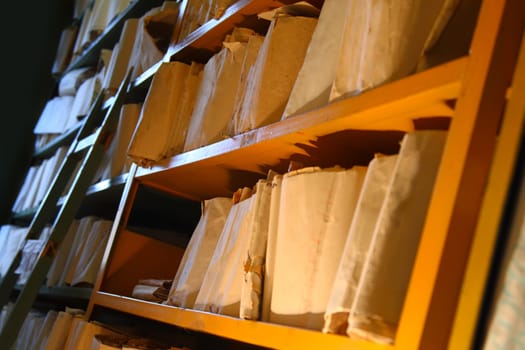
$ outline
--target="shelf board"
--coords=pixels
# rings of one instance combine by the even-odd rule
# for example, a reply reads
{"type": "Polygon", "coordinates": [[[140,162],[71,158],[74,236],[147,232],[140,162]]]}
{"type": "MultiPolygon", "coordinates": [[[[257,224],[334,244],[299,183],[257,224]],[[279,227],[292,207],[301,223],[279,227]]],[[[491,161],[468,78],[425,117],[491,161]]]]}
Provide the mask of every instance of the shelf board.
{"type": "Polygon", "coordinates": [[[360,340],[351,339],[345,336],[328,334],[310,330],[263,322],[243,320],[237,318],[159,304],[111,294],[99,291],[93,294],[93,303],[97,305],[180,327],[252,344],[271,348],[288,349],[332,349],[379,350],[394,349],[391,345],[378,344],[360,340]]]}
{"type": "MultiPolygon", "coordinates": [[[[168,190],[177,195],[195,200],[201,200],[216,196],[228,196],[240,186],[253,185],[254,179],[264,177],[269,168],[281,170],[284,161],[294,157],[307,161],[317,154],[321,160],[331,153],[338,153],[340,157],[353,157],[370,160],[375,152],[396,153],[401,134],[419,128],[446,128],[454,111],[454,102],[459,94],[467,57],[458,59],[365,92],[359,95],[339,100],[317,109],[190,151],[168,158],[149,168],[139,168],[137,176],[141,181],[168,190]],[[390,144],[378,145],[390,138],[390,144]],[[211,177],[214,181],[204,181],[211,177]],[[344,142],[354,143],[347,146],[344,142]]],[[[333,162],[339,165],[340,158],[333,162]]]]}
{"type": "MultiPolygon", "coordinates": [[[[91,296],[92,288],[84,287],[51,287],[43,286],[39,289],[38,296],[39,298],[43,298],[61,301],[64,301],[64,299],[71,300],[81,300],[87,302],[91,296]]],[[[14,289],[16,293],[21,291],[23,287],[22,285],[16,285],[14,289]]]]}
{"type": "Polygon", "coordinates": [[[159,6],[162,4],[162,0],[139,0],[130,3],[128,7],[112,21],[102,34],[95,39],[83,53],[72,62],[70,64],[63,74],[65,74],[70,71],[81,67],[96,65],[99,59],[100,51],[104,48],[113,48],[114,44],[119,40],[121,31],[126,20],[130,18],[136,18],[140,17],[150,9],[155,6],[159,6]]]}

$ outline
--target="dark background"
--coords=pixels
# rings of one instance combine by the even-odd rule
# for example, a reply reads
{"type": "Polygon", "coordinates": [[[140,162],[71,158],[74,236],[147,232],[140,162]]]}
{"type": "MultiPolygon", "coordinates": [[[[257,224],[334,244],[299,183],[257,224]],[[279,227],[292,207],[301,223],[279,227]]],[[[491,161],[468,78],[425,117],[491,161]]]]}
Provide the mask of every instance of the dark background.
{"type": "Polygon", "coordinates": [[[34,144],[32,130],[46,102],[53,94],[56,84],[51,74],[51,69],[55,56],[61,30],[72,22],[72,0],[26,0],[24,1],[8,1],[3,4],[1,28],[2,85],[0,119],[0,224],[5,222],[9,217],[12,206],[30,163],[30,158],[34,144]]]}

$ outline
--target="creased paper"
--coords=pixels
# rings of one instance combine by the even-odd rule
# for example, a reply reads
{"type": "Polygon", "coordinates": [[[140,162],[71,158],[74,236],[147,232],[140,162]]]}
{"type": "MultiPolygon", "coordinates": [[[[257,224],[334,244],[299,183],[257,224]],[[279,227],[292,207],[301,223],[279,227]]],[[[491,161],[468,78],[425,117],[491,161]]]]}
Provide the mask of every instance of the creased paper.
{"type": "Polygon", "coordinates": [[[249,75],[247,89],[244,99],[240,116],[235,130],[236,134],[278,121],[282,116],[291,91],[302,64],[313,32],[317,22],[315,18],[282,16],[274,19],[266,36],[256,61],[249,75]]]}
{"type": "Polygon", "coordinates": [[[244,271],[241,290],[240,313],[240,318],[254,320],[258,320],[260,316],[265,260],[268,235],[270,211],[270,206],[272,190],[272,183],[265,180],[259,180],[256,185],[252,208],[250,208],[251,214],[247,230],[242,234],[250,236],[249,243],[242,262],[244,271]]]}
{"type": "Polygon", "coordinates": [[[354,299],[358,282],[362,274],[364,261],[371,243],[373,231],[391,181],[393,172],[397,159],[397,155],[391,156],[378,156],[370,162],[347,238],[342,256],[331,292],[325,316],[324,332],[331,333],[346,334],[348,316],[354,299]]]}
{"type": "Polygon", "coordinates": [[[307,168],[285,174],[282,181],[273,284],[270,321],[298,327],[319,330],[323,327],[323,316],[327,306],[331,290],[353,215],[359,196],[367,167],[354,167],[348,170],[333,168],[323,170],[318,168],[307,168]]]}
{"type": "Polygon", "coordinates": [[[193,307],[195,300],[200,289],[211,259],[213,255],[220,235],[222,231],[233,201],[229,198],[222,198],[218,197],[205,201],[203,205],[203,213],[194,231],[186,249],[174,279],[168,300],[168,304],[189,308],[193,307]]]}
{"type": "MultiPolygon", "coordinates": [[[[251,197],[233,205],[230,211],[218,241],[213,255],[211,259],[201,287],[196,299],[194,307],[196,309],[238,317],[239,316],[241,293],[241,285],[243,273],[243,268],[242,264],[243,254],[249,243],[249,236],[245,234],[249,220],[250,210],[254,197],[251,197]]],[[[249,194],[250,190],[247,188],[244,192],[249,194]]]]}
{"type": "Polygon", "coordinates": [[[439,166],[446,137],[446,131],[418,131],[404,135],[391,182],[374,228],[372,239],[362,269],[362,274],[357,286],[354,299],[348,320],[348,333],[351,337],[365,339],[383,343],[392,343],[401,313],[412,270],[413,261],[417,252],[421,232],[426,217],[426,213],[431,196],[434,182],[439,166]]]}
{"type": "Polygon", "coordinates": [[[347,11],[340,58],[336,71],[336,76],[331,93],[331,100],[342,96],[353,95],[378,85],[404,77],[414,71],[421,56],[428,38],[446,0],[434,0],[430,1],[414,0],[384,0],[371,2],[367,0],[351,1],[347,11]]]}

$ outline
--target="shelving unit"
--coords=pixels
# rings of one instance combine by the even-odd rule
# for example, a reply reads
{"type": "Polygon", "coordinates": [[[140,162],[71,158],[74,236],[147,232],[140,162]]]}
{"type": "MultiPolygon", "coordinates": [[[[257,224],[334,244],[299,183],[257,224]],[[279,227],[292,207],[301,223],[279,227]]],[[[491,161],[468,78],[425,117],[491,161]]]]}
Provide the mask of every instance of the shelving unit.
{"type": "MultiPolygon", "coordinates": [[[[275,348],[394,349],[447,349],[452,334],[459,334],[462,325],[454,322],[465,270],[472,241],[480,239],[475,230],[487,186],[490,169],[525,21],[525,4],[518,0],[484,0],[468,56],[464,56],[352,97],[341,99],[325,106],[164,160],[148,169],[133,167],[129,174],[91,186],[86,198],[87,206],[97,205],[99,195],[118,189],[122,196],[98,278],[90,298],[87,315],[88,319],[96,308],[106,308],[188,329],[261,346],[275,348]],[[239,187],[252,185],[256,179],[264,177],[269,169],[284,171],[290,159],[323,166],[364,164],[375,152],[394,153],[403,133],[417,129],[448,129],[449,133],[422,236],[394,345],[383,345],[319,332],[263,322],[241,320],[236,318],[137,300],[128,296],[134,281],[148,273],[158,272],[159,277],[173,277],[183,251],[178,245],[161,242],[158,237],[133,230],[129,224],[139,187],[151,188],[188,200],[186,204],[217,196],[229,196],[239,187]],[[139,270],[131,263],[134,253],[148,258],[139,270]],[[156,259],[170,257],[170,266],[156,259]]],[[[254,14],[294,1],[256,0],[241,0],[229,8],[220,19],[211,20],[181,42],[171,45],[162,61],[205,61],[219,47],[223,37],[236,25],[254,21],[254,14]]],[[[128,100],[142,100],[161,61],[131,83],[128,100]]],[[[54,145],[48,145],[34,155],[44,157],[54,145]]],[[[89,61],[88,56],[70,66],[77,67],[89,61]]],[[[93,136],[85,140],[84,146],[89,146],[93,136]]],[[[96,41],[89,50],[97,50],[96,41]]],[[[183,10],[188,0],[182,0],[183,10]]]]}
{"type": "MultiPolygon", "coordinates": [[[[104,267],[101,272],[90,302],[90,309],[104,307],[190,329],[267,347],[296,348],[415,349],[439,349],[447,347],[465,264],[479,211],[478,204],[483,196],[492,153],[496,142],[499,124],[524,22],[517,2],[484,0],[469,55],[349,98],[340,100],[318,109],[164,160],[149,169],[140,168],[128,184],[150,186],[193,200],[229,195],[237,188],[254,183],[254,179],[263,177],[269,168],[282,170],[282,160],[297,157],[303,161],[318,157],[331,158],[328,162],[341,161],[341,152],[355,154],[349,162],[358,164],[360,159],[370,159],[370,152],[395,149],[400,133],[416,129],[449,128],[449,136],[426,222],[406,301],[394,346],[385,346],[317,332],[261,322],[246,321],[224,316],[141,301],[104,290],[104,267]],[[347,141],[338,153],[333,144],[341,145],[342,138],[347,141]],[[506,61],[506,70],[502,72],[495,66],[506,61]],[[512,30],[502,27],[505,22],[512,30]]],[[[184,50],[212,48],[217,44],[213,39],[223,36],[228,19],[203,26],[182,43],[172,46],[168,52],[171,60],[185,60],[184,50]]],[[[105,263],[111,264],[111,256],[120,249],[110,243],[119,236],[119,227],[115,226],[106,252],[105,263]]],[[[260,5],[259,1],[242,1],[234,8],[230,8],[227,15],[235,18],[234,12],[260,5]]],[[[121,209],[125,213],[126,203],[133,202],[133,194],[124,193],[121,209]]],[[[133,87],[147,85],[148,78],[143,76],[136,80],[133,87]]],[[[121,224],[127,220],[124,213],[121,224]]]]}

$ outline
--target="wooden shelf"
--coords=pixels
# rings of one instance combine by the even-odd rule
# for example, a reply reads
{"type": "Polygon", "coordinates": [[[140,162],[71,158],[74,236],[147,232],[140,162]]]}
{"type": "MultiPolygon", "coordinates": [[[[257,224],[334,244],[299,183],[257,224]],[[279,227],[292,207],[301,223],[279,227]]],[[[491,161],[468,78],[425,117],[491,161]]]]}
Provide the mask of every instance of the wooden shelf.
{"type": "Polygon", "coordinates": [[[240,186],[253,185],[254,180],[265,175],[268,169],[282,169],[291,157],[304,162],[314,158],[317,164],[329,166],[318,161],[327,159],[327,153],[334,155],[333,163],[341,165],[342,157],[355,164],[369,162],[374,152],[393,153],[397,151],[398,142],[403,133],[418,128],[446,128],[454,110],[454,103],[459,94],[463,73],[468,59],[464,57],[428,70],[376,88],[360,95],[331,103],[321,108],[208,145],[164,160],[148,169],[139,168],[137,176],[141,181],[167,190],[180,196],[196,200],[201,200],[216,196],[228,196],[240,186]],[[204,180],[213,177],[213,182],[204,180]]]}
{"type": "Polygon", "coordinates": [[[111,294],[99,291],[93,294],[92,298],[95,305],[117,310],[138,316],[162,322],[194,331],[204,332],[215,335],[270,348],[287,349],[319,349],[319,343],[326,349],[384,350],[393,348],[392,346],[351,339],[346,336],[326,334],[316,331],[262,322],[243,320],[237,318],[204,312],[159,304],[111,294]]]}
{"type": "Polygon", "coordinates": [[[70,64],[63,75],[74,69],[87,66],[93,66],[97,64],[99,58],[100,52],[103,48],[112,48],[119,39],[125,21],[130,18],[136,18],[140,17],[150,9],[155,6],[160,6],[163,1],[161,0],[138,0],[130,3],[130,5],[118,16],[113,20],[100,36],[95,39],[83,53],[72,62],[70,64]]]}
{"type": "MultiPolygon", "coordinates": [[[[55,300],[63,302],[66,300],[78,300],[86,302],[88,301],[92,293],[92,288],[84,287],[52,287],[42,286],[39,291],[38,296],[43,298],[55,300]]],[[[22,290],[23,286],[21,285],[15,285],[15,292],[17,293],[22,290]]]]}

